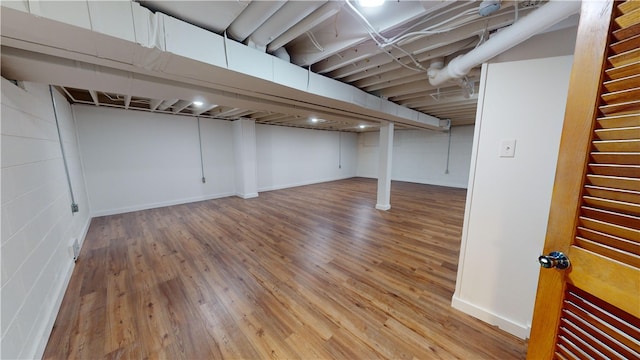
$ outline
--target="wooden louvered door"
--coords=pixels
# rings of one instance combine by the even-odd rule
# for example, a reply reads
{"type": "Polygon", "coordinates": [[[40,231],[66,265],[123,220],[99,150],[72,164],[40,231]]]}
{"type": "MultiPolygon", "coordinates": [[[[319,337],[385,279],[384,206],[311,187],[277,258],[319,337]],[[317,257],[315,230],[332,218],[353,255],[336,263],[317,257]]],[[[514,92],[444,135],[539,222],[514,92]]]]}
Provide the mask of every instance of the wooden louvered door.
{"type": "Polygon", "coordinates": [[[609,1],[583,1],[564,124],[544,252],[560,251],[567,255],[572,265],[566,270],[555,268],[541,269],[528,354],[528,359],[607,359],[640,359],[640,1],[613,2],[609,1]]]}

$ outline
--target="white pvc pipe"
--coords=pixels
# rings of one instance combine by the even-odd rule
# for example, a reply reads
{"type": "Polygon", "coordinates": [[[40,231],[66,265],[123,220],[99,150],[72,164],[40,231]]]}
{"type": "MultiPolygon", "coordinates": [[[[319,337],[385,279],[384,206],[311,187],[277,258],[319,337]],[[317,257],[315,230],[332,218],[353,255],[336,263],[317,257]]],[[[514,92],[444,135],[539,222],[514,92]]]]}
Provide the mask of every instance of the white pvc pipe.
{"type": "Polygon", "coordinates": [[[492,58],[517,45],[572,15],[580,11],[581,0],[551,0],[546,4],[532,12],[509,27],[499,32],[483,44],[466,54],[455,58],[444,68],[439,70],[435,69],[429,71],[429,80],[432,86],[438,86],[448,81],[464,77],[472,68],[487,61],[492,58]]]}

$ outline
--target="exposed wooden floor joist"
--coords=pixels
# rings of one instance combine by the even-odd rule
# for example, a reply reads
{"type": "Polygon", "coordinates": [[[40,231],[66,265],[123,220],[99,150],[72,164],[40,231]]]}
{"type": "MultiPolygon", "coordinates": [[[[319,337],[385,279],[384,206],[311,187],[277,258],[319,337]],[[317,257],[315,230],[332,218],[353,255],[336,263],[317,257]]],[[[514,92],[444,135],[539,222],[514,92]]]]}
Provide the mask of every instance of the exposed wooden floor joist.
{"type": "Polygon", "coordinates": [[[259,198],[245,200],[233,197],[94,219],[75,269],[45,353],[46,359],[79,358],[157,358],[180,359],[244,358],[337,358],[341,359],[408,358],[512,359],[525,357],[526,343],[450,307],[455,279],[466,190],[396,182],[392,186],[392,209],[387,212],[374,210],[376,180],[356,178],[340,181],[262,193],[259,198]]]}

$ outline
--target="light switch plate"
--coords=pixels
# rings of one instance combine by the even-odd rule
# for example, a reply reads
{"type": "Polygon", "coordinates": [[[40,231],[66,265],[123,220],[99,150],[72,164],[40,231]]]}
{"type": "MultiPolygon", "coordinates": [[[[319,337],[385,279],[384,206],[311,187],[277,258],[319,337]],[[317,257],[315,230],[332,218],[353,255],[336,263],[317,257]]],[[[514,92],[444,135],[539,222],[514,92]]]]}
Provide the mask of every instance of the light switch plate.
{"type": "Polygon", "coordinates": [[[500,145],[500,147],[499,156],[505,158],[513,158],[515,155],[516,140],[514,139],[502,139],[500,145]]]}

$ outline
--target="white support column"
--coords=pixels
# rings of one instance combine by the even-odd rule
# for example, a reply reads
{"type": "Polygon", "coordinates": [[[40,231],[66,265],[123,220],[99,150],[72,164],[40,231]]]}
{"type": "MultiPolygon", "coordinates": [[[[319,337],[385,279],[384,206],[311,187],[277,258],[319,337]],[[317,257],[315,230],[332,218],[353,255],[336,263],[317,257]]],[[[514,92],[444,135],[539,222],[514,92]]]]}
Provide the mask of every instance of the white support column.
{"type": "Polygon", "coordinates": [[[392,122],[386,122],[380,127],[379,144],[379,162],[378,173],[377,200],[376,209],[383,210],[388,210],[391,208],[390,201],[391,176],[392,164],[392,151],[393,147],[394,125],[392,122]]]}
{"type": "Polygon", "coordinates": [[[235,164],[235,174],[236,196],[246,199],[258,196],[257,187],[257,170],[255,120],[243,119],[233,121],[233,136],[235,164]]]}

